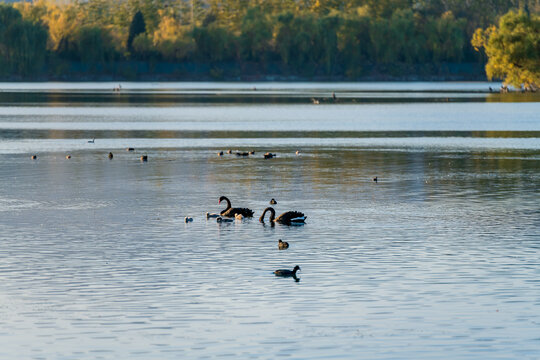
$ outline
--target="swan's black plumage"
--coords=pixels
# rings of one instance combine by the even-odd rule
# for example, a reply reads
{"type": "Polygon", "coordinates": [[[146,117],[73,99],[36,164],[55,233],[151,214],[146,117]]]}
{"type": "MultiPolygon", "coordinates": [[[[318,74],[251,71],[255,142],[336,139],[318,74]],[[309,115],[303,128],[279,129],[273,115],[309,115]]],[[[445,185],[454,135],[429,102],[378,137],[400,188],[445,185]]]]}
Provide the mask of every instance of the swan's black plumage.
{"type": "Polygon", "coordinates": [[[267,211],[270,211],[270,222],[275,222],[287,225],[296,224],[301,224],[305,222],[306,216],[302,212],[296,211],[288,211],[282,214],[275,218],[275,210],[271,207],[267,207],[259,219],[260,222],[264,222],[264,218],[267,211]]]}
{"type": "Polygon", "coordinates": [[[287,269],[279,269],[275,271],[274,270],[274,274],[277,276],[286,277],[296,277],[296,272],[299,270],[301,270],[299,266],[297,264],[292,271],[287,269]]]}
{"type": "Polygon", "coordinates": [[[226,197],[225,196],[221,196],[218,203],[221,203],[221,201],[226,201],[227,203],[227,208],[220,212],[221,217],[222,216],[229,217],[234,217],[238,214],[240,214],[244,216],[245,217],[253,217],[254,212],[250,209],[246,208],[233,208],[232,209],[230,200],[226,197]]]}

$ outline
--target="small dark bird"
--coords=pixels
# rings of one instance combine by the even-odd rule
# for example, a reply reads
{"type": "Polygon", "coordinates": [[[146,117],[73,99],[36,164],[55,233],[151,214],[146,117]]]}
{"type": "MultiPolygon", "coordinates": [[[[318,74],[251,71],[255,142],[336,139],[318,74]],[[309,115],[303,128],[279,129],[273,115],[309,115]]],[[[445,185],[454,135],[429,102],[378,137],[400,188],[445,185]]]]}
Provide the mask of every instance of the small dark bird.
{"type": "Polygon", "coordinates": [[[289,246],[288,242],[283,242],[280,238],[278,241],[278,249],[281,250],[287,249],[289,246]]]}
{"type": "Polygon", "coordinates": [[[275,271],[274,270],[274,274],[277,276],[286,277],[296,277],[296,272],[299,270],[301,270],[299,266],[297,264],[291,272],[291,270],[283,269],[279,269],[275,271]]]}
{"type": "Polygon", "coordinates": [[[66,155],[66,159],[71,159],[71,155],[66,155]]]}
{"type": "Polygon", "coordinates": [[[37,159],[37,155],[32,155],[31,158],[32,160],[36,160],[37,159]]]}
{"type": "Polygon", "coordinates": [[[378,181],[378,179],[376,175],[372,180],[372,181],[377,183],[378,181]]]}
{"type": "Polygon", "coordinates": [[[216,218],[220,217],[220,214],[206,212],[206,217],[207,219],[212,218],[216,218]]]}
{"type": "Polygon", "coordinates": [[[93,138],[93,139],[88,141],[88,143],[94,143],[95,142],[95,138],[93,138]]]}
{"type": "Polygon", "coordinates": [[[109,159],[113,159],[113,153],[111,152],[109,152],[108,157],[109,159]]]}
{"type": "Polygon", "coordinates": [[[272,205],[276,205],[277,203],[277,202],[273,197],[270,201],[271,206],[272,205]]]}
{"type": "Polygon", "coordinates": [[[219,217],[216,220],[217,223],[230,223],[234,221],[235,220],[219,217]]]}
{"type": "Polygon", "coordinates": [[[247,152],[237,152],[236,155],[239,156],[245,156],[243,157],[249,156],[249,153],[247,152]]]}
{"type": "Polygon", "coordinates": [[[185,217],[185,223],[188,223],[193,221],[193,218],[189,217],[185,217]]]}
{"type": "Polygon", "coordinates": [[[147,162],[148,160],[148,156],[146,155],[142,155],[140,158],[141,161],[143,162],[147,162]]]}
{"type": "Polygon", "coordinates": [[[218,156],[222,156],[224,154],[223,151],[219,151],[221,152],[218,152],[218,156]]]}
{"type": "Polygon", "coordinates": [[[232,150],[228,149],[230,150],[227,150],[227,154],[232,154],[232,150]]]}
{"type": "Polygon", "coordinates": [[[125,149],[127,150],[125,151],[134,151],[135,149],[131,147],[129,147],[125,149]]]}
{"type": "Polygon", "coordinates": [[[269,152],[268,152],[264,154],[264,159],[270,159],[277,156],[275,155],[277,154],[273,154],[269,152]]]}
{"type": "Polygon", "coordinates": [[[250,150],[249,155],[254,155],[255,153],[255,151],[251,151],[250,150]]]}

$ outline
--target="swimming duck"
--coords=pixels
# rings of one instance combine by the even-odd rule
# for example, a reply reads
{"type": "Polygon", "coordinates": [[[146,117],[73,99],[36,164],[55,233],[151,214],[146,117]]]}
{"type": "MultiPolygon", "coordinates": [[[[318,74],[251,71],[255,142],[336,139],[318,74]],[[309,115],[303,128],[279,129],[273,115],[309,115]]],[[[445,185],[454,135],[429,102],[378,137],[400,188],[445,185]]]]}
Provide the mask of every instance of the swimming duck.
{"type": "Polygon", "coordinates": [[[378,181],[378,179],[376,175],[372,180],[372,181],[377,183],[378,181]]]}
{"type": "Polygon", "coordinates": [[[288,242],[283,242],[280,238],[278,241],[278,249],[280,250],[287,249],[289,246],[288,242]]]}
{"type": "Polygon", "coordinates": [[[109,152],[108,157],[109,159],[113,159],[113,153],[111,152],[109,152]]]}
{"type": "Polygon", "coordinates": [[[95,138],[91,139],[93,140],[88,140],[88,143],[94,143],[95,142],[95,138]]]}
{"type": "Polygon", "coordinates": [[[141,161],[143,162],[147,162],[148,160],[148,156],[146,155],[142,155],[140,158],[141,161]]]}
{"type": "Polygon", "coordinates": [[[37,155],[32,155],[31,158],[32,160],[36,160],[37,159],[37,155]]]}
{"type": "Polygon", "coordinates": [[[66,155],[65,159],[66,158],[67,159],[71,159],[71,155],[66,155]]]}
{"type": "Polygon", "coordinates": [[[235,220],[219,217],[216,220],[217,223],[230,223],[234,221],[235,220]]]}
{"type": "Polygon", "coordinates": [[[292,271],[287,269],[279,269],[275,271],[274,270],[274,274],[277,276],[286,277],[296,277],[296,272],[299,270],[301,270],[299,266],[297,264],[292,271]]]}
{"type": "Polygon", "coordinates": [[[194,221],[193,220],[193,218],[189,217],[185,217],[184,219],[186,224],[187,223],[194,221]]]}
{"type": "Polygon", "coordinates": [[[237,152],[236,155],[239,156],[245,156],[243,157],[249,156],[249,153],[247,152],[237,152]]]}
{"type": "Polygon", "coordinates": [[[224,154],[223,151],[219,151],[221,152],[218,152],[218,156],[222,156],[224,154]]]}
{"type": "Polygon", "coordinates": [[[286,225],[300,225],[304,224],[306,217],[302,212],[294,211],[290,211],[283,213],[276,218],[275,217],[275,210],[271,207],[267,207],[263,212],[259,219],[260,223],[264,223],[264,219],[266,212],[270,211],[271,214],[269,219],[271,223],[277,222],[286,225]]]}
{"type": "Polygon", "coordinates": [[[275,155],[277,154],[273,154],[269,152],[268,152],[264,154],[264,159],[270,159],[277,156],[275,155]]]}
{"type": "Polygon", "coordinates": [[[220,196],[218,204],[219,204],[223,201],[227,201],[227,208],[220,212],[221,217],[222,216],[229,217],[234,217],[238,214],[240,214],[244,216],[245,217],[253,217],[254,212],[250,209],[246,208],[233,208],[232,209],[230,200],[226,197],[224,196],[220,196]]]}
{"type": "Polygon", "coordinates": [[[206,217],[207,219],[212,218],[216,218],[220,217],[220,214],[206,212],[206,217]]]}
{"type": "Polygon", "coordinates": [[[130,152],[136,150],[134,148],[130,147],[126,148],[127,149],[125,150],[130,152]]]}
{"type": "Polygon", "coordinates": [[[269,203],[272,205],[276,205],[277,203],[277,201],[273,198],[272,198],[269,203]]]}

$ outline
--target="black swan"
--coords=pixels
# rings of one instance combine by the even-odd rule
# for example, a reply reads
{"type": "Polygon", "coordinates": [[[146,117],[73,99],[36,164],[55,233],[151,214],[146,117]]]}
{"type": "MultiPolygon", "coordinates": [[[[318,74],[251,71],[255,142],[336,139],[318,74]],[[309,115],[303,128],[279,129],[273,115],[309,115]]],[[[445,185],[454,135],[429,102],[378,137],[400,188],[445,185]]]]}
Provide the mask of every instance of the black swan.
{"type": "Polygon", "coordinates": [[[278,241],[278,246],[279,250],[287,249],[289,246],[288,242],[283,242],[280,238],[278,241]]]}
{"type": "Polygon", "coordinates": [[[304,223],[307,217],[302,212],[294,211],[290,211],[283,213],[276,218],[275,217],[275,210],[271,207],[267,207],[264,211],[259,219],[260,222],[264,223],[264,218],[267,211],[271,211],[270,219],[269,219],[271,223],[276,222],[287,225],[292,225],[296,224],[299,225],[304,223]]]}
{"type": "Polygon", "coordinates": [[[291,270],[283,269],[279,269],[275,271],[274,270],[274,274],[277,276],[286,277],[296,277],[296,272],[299,270],[301,270],[299,266],[297,264],[291,272],[291,270]]]}
{"type": "Polygon", "coordinates": [[[224,196],[220,196],[218,204],[219,204],[223,201],[227,201],[227,208],[220,212],[221,217],[222,216],[229,217],[234,217],[238,214],[240,214],[244,216],[245,217],[253,217],[254,212],[251,210],[247,208],[233,208],[232,209],[230,200],[226,197],[224,196]]]}

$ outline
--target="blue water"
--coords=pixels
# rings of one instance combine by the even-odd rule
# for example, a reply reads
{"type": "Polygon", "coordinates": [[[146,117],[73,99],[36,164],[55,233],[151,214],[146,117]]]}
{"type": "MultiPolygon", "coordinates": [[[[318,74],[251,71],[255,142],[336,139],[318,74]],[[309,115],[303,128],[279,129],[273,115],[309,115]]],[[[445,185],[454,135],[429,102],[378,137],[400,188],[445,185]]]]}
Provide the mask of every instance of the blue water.
{"type": "Polygon", "coordinates": [[[396,359],[471,358],[536,359],[540,353],[540,269],[538,258],[540,243],[540,106],[535,97],[487,101],[486,84],[151,84],[123,84],[123,90],[148,93],[136,101],[108,97],[125,95],[108,93],[115,84],[44,84],[2,84],[1,89],[22,92],[25,98],[0,97],[0,329],[0,358],[109,359],[189,358],[396,359]],[[350,92],[361,102],[364,92],[403,93],[388,103],[330,103],[314,105],[309,102],[314,92],[331,94],[336,88],[350,92]],[[264,226],[257,220],[271,198],[277,199],[276,211],[298,210],[307,214],[306,226],[264,226]],[[218,197],[228,195],[234,206],[253,208],[256,218],[220,225],[203,214],[222,210],[218,197]],[[234,100],[218,101],[210,94],[208,102],[159,103],[148,100],[170,90],[184,98],[217,90],[231,93],[234,100]],[[307,99],[305,104],[246,100],[245,95],[252,87],[307,99]],[[100,95],[75,105],[67,94],[59,103],[40,95],[67,90],[100,95]],[[273,276],[274,269],[300,267],[299,281],[273,276]],[[458,101],[425,101],[438,90],[460,95],[458,101]],[[288,250],[277,250],[278,238],[291,243],[288,250]],[[234,152],[254,150],[254,156],[238,157],[234,152]],[[267,150],[277,154],[275,159],[262,159],[267,150]],[[230,149],[234,153],[217,156],[218,151],[230,149]],[[427,93],[418,102],[409,99],[427,93]],[[195,219],[186,225],[185,215],[195,219]],[[149,162],[138,160],[145,153],[149,162]]]}

